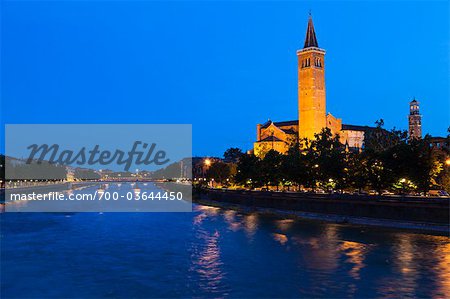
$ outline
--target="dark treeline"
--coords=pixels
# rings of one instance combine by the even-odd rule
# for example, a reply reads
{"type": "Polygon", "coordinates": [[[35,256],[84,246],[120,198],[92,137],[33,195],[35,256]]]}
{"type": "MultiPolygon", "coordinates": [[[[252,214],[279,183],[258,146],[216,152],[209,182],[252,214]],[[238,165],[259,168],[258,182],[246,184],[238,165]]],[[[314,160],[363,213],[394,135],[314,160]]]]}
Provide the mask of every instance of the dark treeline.
{"type": "Polygon", "coordinates": [[[252,188],[267,187],[288,189],[292,186],[300,187],[312,190],[319,189],[328,191],[335,190],[341,191],[345,190],[360,191],[364,189],[374,190],[381,194],[384,190],[399,193],[419,192],[423,193],[433,188],[450,189],[449,168],[445,161],[449,158],[448,145],[450,138],[447,136],[447,148],[437,149],[432,147],[429,134],[421,139],[408,140],[407,132],[396,130],[388,131],[382,128],[383,122],[379,121],[375,129],[366,132],[364,148],[359,150],[353,150],[340,143],[339,136],[333,135],[329,129],[324,129],[320,134],[316,134],[316,140],[301,140],[293,143],[286,154],[281,154],[274,150],[270,150],[262,157],[258,157],[252,154],[244,154],[238,149],[230,149],[226,152],[224,161],[215,162],[208,170],[206,177],[224,185],[232,183],[252,188]],[[231,162],[226,156],[230,155],[230,150],[234,157],[231,162]]]}

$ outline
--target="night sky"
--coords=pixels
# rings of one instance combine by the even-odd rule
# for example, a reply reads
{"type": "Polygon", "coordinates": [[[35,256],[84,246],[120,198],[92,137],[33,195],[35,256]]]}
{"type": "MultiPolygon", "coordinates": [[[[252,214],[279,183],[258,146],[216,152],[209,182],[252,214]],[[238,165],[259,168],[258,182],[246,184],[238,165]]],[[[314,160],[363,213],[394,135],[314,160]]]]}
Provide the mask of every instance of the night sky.
{"type": "Polygon", "coordinates": [[[169,123],[193,125],[193,155],[220,155],[229,147],[251,148],[256,136],[256,124],[265,122],[269,118],[276,121],[297,119],[297,63],[296,50],[303,46],[309,10],[311,9],[319,45],[327,51],[326,58],[327,110],[347,124],[372,125],[378,118],[383,118],[387,128],[407,129],[408,103],[414,96],[420,101],[424,132],[443,137],[449,125],[449,42],[449,2],[396,1],[392,2],[322,2],[232,2],[82,1],[47,2],[4,1],[1,15],[2,124],[27,123],[169,123]]]}

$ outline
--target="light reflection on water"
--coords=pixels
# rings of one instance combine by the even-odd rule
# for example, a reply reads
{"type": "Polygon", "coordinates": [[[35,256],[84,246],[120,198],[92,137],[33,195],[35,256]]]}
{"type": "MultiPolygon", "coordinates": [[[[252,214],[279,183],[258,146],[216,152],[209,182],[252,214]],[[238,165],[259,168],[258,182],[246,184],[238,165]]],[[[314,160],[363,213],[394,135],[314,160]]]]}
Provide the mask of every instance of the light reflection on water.
{"type": "MultiPolygon", "coordinates": [[[[387,229],[363,228],[333,224],[314,224],[291,219],[272,219],[272,224],[270,236],[274,244],[281,246],[287,251],[298,251],[301,256],[298,260],[297,271],[306,271],[317,279],[311,280],[309,285],[300,288],[300,295],[305,294],[317,296],[329,294],[332,289],[346,288],[343,296],[361,296],[360,285],[371,285],[372,290],[362,293],[366,297],[376,296],[387,297],[429,296],[438,297],[450,294],[450,239],[446,237],[414,233],[387,229]],[[303,232],[296,233],[300,223],[304,225],[304,230],[308,232],[308,225],[322,226],[318,234],[309,234],[305,237],[303,232]],[[358,235],[362,235],[361,242],[356,241],[358,235]],[[334,285],[335,280],[342,280],[339,285],[334,285]],[[376,236],[374,241],[369,240],[371,235],[376,236]],[[379,279],[374,281],[371,272],[379,279]],[[342,275],[341,278],[333,277],[335,275],[342,275]],[[346,236],[350,232],[350,237],[346,236]]],[[[245,215],[233,210],[220,210],[216,208],[197,207],[197,211],[205,211],[198,215],[204,219],[210,217],[223,219],[227,224],[227,229],[235,233],[247,227],[246,236],[249,242],[253,240],[257,230],[260,216],[256,214],[245,215]]]]}
{"type": "Polygon", "coordinates": [[[225,295],[228,288],[223,285],[223,280],[225,276],[225,272],[222,268],[223,264],[220,257],[219,239],[220,235],[218,231],[211,233],[205,231],[199,230],[196,235],[197,238],[200,242],[193,243],[191,259],[191,266],[190,271],[196,272],[197,277],[191,275],[191,279],[196,279],[201,291],[208,293],[218,293],[222,295],[225,295]]]}
{"type": "MultiPolygon", "coordinates": [[[[446,297],[450,292],[450,238],[390,229],[372,228],[287,219],[197,205],[192,213],[77,213],[68,217],[58,214],[30,213],[1,213],[2,235],[2,297],[140,297],[347,297],[446,297]]],[[[111,189],[125,189],[110,184],[111,189]]]]}

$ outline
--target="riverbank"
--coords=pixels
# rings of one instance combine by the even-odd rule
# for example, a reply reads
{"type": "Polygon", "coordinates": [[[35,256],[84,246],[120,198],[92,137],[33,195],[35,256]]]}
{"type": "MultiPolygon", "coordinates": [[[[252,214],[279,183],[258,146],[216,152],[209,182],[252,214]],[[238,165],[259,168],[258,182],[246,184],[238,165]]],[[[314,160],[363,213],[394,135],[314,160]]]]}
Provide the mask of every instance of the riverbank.
{"type": "Polygon", "coordinates": [[[399,228],[404,229],[426,231],[448,236],[450,231],[449,218],[449,200],[438,200],[418,201],[414,198],[390,199],[382,197],[360,197],[341,195],[285,193],[226,190],[208,190],[204,193],[194,196],[194,202],[205,205],[239,210],[245,212],[255,212],[263,214],[271,214],[286,218],[300,218],[337,223],[399,228]]]}

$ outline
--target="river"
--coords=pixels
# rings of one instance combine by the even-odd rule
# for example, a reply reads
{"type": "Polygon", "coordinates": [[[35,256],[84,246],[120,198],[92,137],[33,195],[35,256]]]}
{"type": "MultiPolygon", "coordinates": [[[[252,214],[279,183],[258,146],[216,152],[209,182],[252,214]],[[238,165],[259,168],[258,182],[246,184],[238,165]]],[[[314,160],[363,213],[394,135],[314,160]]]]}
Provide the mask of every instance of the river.
{"type": "Polygon", "coordinates": [[[195,204],[191,213],[1,213],[1,298],[50,298],[73,297],[79,298],[222,297],[256,298],[267,297],[444,297],[450,293],[450,237],[401,230],[369,227],[304,220],[281,219],[274,216],[253,214],[195,204]]]}

